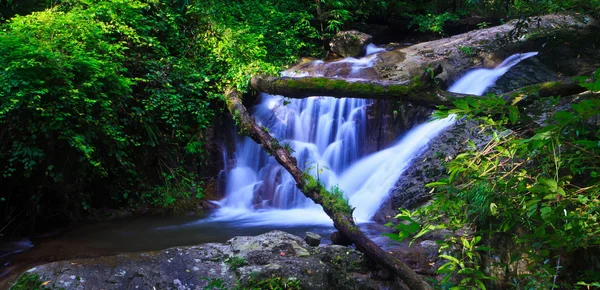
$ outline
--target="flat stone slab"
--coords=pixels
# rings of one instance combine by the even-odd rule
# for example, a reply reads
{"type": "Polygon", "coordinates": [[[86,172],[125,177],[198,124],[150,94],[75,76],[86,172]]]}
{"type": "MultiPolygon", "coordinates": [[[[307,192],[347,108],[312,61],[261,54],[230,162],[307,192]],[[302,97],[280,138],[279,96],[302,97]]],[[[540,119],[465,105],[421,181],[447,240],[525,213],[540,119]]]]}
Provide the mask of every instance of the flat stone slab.
{"type": "Polygon", "coordinates": [[[301,289],[379,289],[385,281],[371,280],[365,256],[356,250],[341,246],[331,245],[320,247],[311,247],[302,238],[280,231],[273,231],[254,237],[236,237],[225,243],[213,243],[184,247],[177,247],[155,252],[131,253],[99,258],[55,262],[32,268],[28,272],[38,274],[47,287],[62,289],[202,289],[210,283],[220,280],[223,286],[232,289],[236,285],[248,283],[249,279],[259,280],[274,277],[298,280],[301,289]]]}

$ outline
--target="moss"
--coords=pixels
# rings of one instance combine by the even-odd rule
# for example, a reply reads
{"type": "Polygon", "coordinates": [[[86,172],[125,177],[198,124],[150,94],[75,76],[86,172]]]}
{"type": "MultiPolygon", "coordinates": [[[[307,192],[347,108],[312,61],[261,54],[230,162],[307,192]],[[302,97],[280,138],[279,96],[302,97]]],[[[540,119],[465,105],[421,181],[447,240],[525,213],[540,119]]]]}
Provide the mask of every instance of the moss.
{"type": "Polygon", "coordinates": [[[275,138],[271,138],[270,141],[271,145],[273,149],[273,150],[277,150],[284,147],[279,143],[279,141],[275,138]]]}
{"type": "Polygon", "coordinates": [[[247,280],[244,284],[235,289],[264,289],[268,290],[275,289],[283,289],[298,290],[302,289],[300,286],[300,282],[296,277],[291,277],[286,279],[279,276],[272,276],[269,278],[263,279],[259,279],[252,277],[247,280]]]}
{"type": "Polygon", "coordinates": [[[274,85],[276,87],[286,87],[292,90],[305,90],[303,89],[320,90],[326,92],[334,92],[338,91],[353,92],[363,96],[373,93],[381,95],[387,95],[391,97],[400,97],[418,93],[420,89],[424,86],[424,82],[418,77],[414,77],[409,84],[396,84],[385,86],[371,83],[357,82],[348,82],[344,80],[340,80],[325,78],[309,78],[289,80],[290,79],[282,79],[277,81],[274,85]]]}
{"type": "Polygon", "coordinates": [[[309,173],[304,173],[303,177],[305,181],[304,191],[311,192],[318,192],[321,198],[322,204],[324,207],[329,209],[336,213],[352,214],[353,209],[350,206],[347,199],[344,196],[342,191],[337,186],[333,186],[330,191],[326,190],[324,186],[315,179],[309,173]]]}
{"type": "Polygon", "coordinates": [[[27,273],[27,272],[22,275],[19,278],[15,283],[10,289],[13,290],[24,290],[43,289],[47,289],[41,284],[43,283],[40,279],[40,275],[33,273],[27,273]]]}
{"type": "Polygon", "coordinates": [[[558,81],[553,81],[555,82],[547,82],[541,85],[541,89],[548,89],[558,87],[562,85],[562,82],[558,81]]]}

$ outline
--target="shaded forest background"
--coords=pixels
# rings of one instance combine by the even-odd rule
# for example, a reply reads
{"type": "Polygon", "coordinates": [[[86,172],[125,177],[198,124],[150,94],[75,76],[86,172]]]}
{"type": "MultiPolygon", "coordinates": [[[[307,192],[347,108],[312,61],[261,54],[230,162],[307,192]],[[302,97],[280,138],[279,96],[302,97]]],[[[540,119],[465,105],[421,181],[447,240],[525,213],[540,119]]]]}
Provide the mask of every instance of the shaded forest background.
{"type": "Polygon", "coordinates": [[[261,73],[273,74],[304,56],[325,57],[328,40],[338,30],[379,26],[392,27],[399,37],[385,41],[401,41],[405,35],[422,34],[437,37],[492,25],[527,16],[565,11],[597,14],[600,4],[597,0],[575,1],[514,0],[510,1],[392,1],[348,0],[287,1],[265,0],[230,1],[204,0],[89,0],[17,1],[5,0],[0,2],[1,25],[0,30],[0,108],[0,234],[8,236],[44,229],[51,224],[78,221],[97,208],[135,208],[145,204],[181,213],[197,207],[197,200],[211,196],[208,180],[218,169],[210,153],[214,151],[213,137],[220,128],[224,113],[223,91],[230,85],[246,92],[250,76],[261,73]]]}

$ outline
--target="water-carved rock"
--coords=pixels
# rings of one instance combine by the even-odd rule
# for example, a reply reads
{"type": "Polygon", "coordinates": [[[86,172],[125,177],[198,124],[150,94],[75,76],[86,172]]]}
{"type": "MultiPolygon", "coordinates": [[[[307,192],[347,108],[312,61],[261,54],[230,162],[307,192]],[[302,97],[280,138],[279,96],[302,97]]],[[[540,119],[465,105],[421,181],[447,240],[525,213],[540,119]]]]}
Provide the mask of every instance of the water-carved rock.
{"type": "Polygon", "coordinates": [[[332,39],[330,43],[331,50],[335,53],[339,54],[343,57],[357,57],[364,53],[366,46],[371,43],[373,39],[371,35],[360,32],[356,30],[351,30],[349,31],[342,31],[337,33],[332,39]]]}

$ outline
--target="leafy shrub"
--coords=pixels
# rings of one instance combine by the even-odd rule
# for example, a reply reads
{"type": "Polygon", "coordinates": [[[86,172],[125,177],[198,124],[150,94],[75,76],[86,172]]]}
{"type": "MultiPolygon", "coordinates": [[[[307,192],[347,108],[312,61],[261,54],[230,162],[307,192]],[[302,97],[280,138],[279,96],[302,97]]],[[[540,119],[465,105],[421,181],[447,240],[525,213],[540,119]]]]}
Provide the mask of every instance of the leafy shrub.
{"type": "Polygon", "coordinates": [[[441,34],[443,33],[444,25],[448,22],[457,21],[460,18],[455,14],[448,12],[444,12],[446,13],[438,14],[415,15],[410,23],[409,27],[416,27],[418,31],[425,32],[432,32],[441,34]]]}
{"type": "Polygon", "coordinates": [[[69,0],[52,9],[13,18],[3,26],[0,35],[0,122],[0,166],[3,172],[0,181],[6,190],[1,193],[0,205],[3,209],[0,219],[8,222],[24,215],[32,217],[42,214],[77,218],[90,207],[148,202],[163,206],[173,205],[175,199],[201,196],[202,190],[197,174],[190,164],[203,164],[208,130],[214,121],[215,111],[221,104],[224,88],[230,86],[246,89],[249,78],[252,74],[277,72],[281,66],[295,60],[298,55],[313,55],[316,30],[309,25],[310,16],[299,3],[275,1],[244,1],[233,4],[227,1],[149,0],[69,0]]]}
{"type": "MultiPolygon", "coordinates": [[[[479,150],[472,141],[468,149],[447,163],[448,177],[428,185],[434,188],[436,194],[432,203],[413,212],[404,210],[398,216],[404,223],[396,227],[400,233],[392,237],[401,240],[412,234],[416,238],[436,229],[446,228],[455,231],[468,227],[476,232],[459,237],[450,237],[441,243],[448,249],[460,249],[441,256],[449,261],[437,271],[449,275],[443,282],[449,282],[451,276],[459,277],[458,289],[472,287],[484,288],[483,281],[490,279],[480,268],[481,260],[478,253],[499,251],[504,249],[493,249],[495,241],[506,239],[514,241],[516,245],[510,261],[503,261],[510,264],[521,259],[526,259],[529,271],[513,279],[514,288],[547,289],[558,286],[573,288],[574,284],[585,285],[596,283],[600,275],[592,269],[581,269],[578,276],[568,277],[574,273],[561,273],[561,258],[572,256],[576,252],[600,246],[600,229],[597,225],[600,215],[600,173],[600,131],[596,125],[600,116],[600,101],[596,92],[600,90],[600,68],[592,78],[580,78],[581,85],[591,90],[586,97],[568,105],[568,109],[558,110],[541,125],[535,123],[517,107],[520,99],[508,100],[494,95],[456,100],[453,109],[442,109],[436,113],[442,117],[453,113],[475,120],[492,135],[488,144],[479,150]],[[478,246],[479,241],[486,242],[488,246],[478,246]]],[[[553,97],[538,101],[549,107],[555,107],[560,99],[553,97]]]]}

